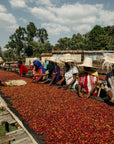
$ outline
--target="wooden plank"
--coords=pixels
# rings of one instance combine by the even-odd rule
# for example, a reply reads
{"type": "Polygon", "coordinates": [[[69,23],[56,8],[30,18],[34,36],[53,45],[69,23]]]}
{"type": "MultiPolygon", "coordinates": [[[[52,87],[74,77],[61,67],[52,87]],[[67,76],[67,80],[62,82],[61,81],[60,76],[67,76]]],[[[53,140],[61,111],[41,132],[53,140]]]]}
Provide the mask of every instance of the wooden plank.
{"type": "Polygon", "coordinates": [[[27,142],[28,140],[27,139],[29,139],[29,142],[30,140],[32,144],[32,142],[29,137],[28,136],[24,131],[22,128],[11,132],[6,133],[6,137],[1,139],[0,140],[0,144],[6,142],[14,140],[18,141],[17,142],[22,140],[23,142],[25,138],[27,142]]]}
{"type": "Polygon", "coordinates": [[[11,115],[9,114],[4,114],[6,115],[1,115],[0,118],[0,122],[7,121],[10,117],[11,119],[11,115]]]}
{"type": "Polygon", "coordinates": [[[20,134],[16,134],[18,135],[14,134],[16,135],[7,136],[4,138],[0,139],[0,144],[10,141],[17,139],[20,139],[28,136],[24,133],[20,134]]]}
{"type": "Polygon", "coordinates": [[[27,135],[24,135],[24,131],[21,129],[20,130],[16,130],[11,132],[6,133],[6,137],[1,139],[0,138],[0,143],[3,142],[1,143],[5,142],[18,138],[22,137],[23,135],[25,136],[27,135]]]}
{"type": "Polygon", "coordinates": [[[24,131],[21,127],[20,129],[17,129],[17,130],[6,133],[6,136],[10,136],[20,134],[24,133],[24,131]]]}
{"type": "Polygon", "coordinates": [[[12,119],[8,120],[9,125],[10,124],[12,124],[16,123],[16,120],[15,119],[12,119]]]}
{"type": "Polygon", "coordinates": [[[18,117],[8,108],[7,104],[1,96],[0,97],[0,101],[5,109],[9,112],[12,116],[23,129],[28,135],[32,141],[33,143],[34,144],[38,144],[40,142],[36,142],[36,141],[31,134],[31,133],[28,132],[28,131],[18,117]]]}
{"type": "Polygon", "coordinates": [[[5,110],[0,112],[0,116],[5,115],[9,113],[9,112],[5,110]]]}
{"type": "Polygon", "coordinates": [[[9,112],[7,112],[9,113],[5,112],[1,114],[0,117],[0,123],[3,122],[9,122],[7,123],[11,124],[16,122],[13,118],[9,112]]]}
{"type": "Polygon", "coordinates": [[[11,144],[33,144],[30,138],[28,137],[27,137],[17,140],[11,142],[11,144]]]}

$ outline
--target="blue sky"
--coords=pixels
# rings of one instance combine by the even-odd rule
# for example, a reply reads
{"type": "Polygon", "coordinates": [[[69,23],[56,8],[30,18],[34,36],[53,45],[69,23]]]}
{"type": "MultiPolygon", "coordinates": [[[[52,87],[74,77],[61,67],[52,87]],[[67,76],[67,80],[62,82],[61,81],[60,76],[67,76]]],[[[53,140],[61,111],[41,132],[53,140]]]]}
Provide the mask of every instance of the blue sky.
{"type": "Polygon", "coordinates": [[[4,49],[5,44],[7,44],[9,40],[9,36],[11,36],[19,26],[24,27],[26,27],[29,23],[30,22],[34,22],[37,28],[44,28],[47,30],[49,38],[50,43],[54,45],[56,44],[58,39],[64,37],[72,37],[73,34],[82,33],[80,34],[85,34],[85,33],[90,31],[95,25],[101,25],[102,27],[110,25],[114,25],[114,0],[0,0],[0,45],[3,51],[4,49]]]}

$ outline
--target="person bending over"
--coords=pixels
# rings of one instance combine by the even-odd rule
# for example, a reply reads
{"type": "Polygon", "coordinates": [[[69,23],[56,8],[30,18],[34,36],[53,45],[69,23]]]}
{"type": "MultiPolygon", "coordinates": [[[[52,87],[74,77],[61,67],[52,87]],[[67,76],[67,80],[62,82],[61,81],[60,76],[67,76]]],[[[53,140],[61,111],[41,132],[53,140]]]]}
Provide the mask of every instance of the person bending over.
{"type": "Polygon", "coordinates": [[[40,74],[45,74],[45,70],[40,61],[36,60],[34,60],[33,63],[34,67],[33,65],[33,78],[32,82],[37,82],[41,81],[43,76],[40,74]]]}
{"type": "Polygon", "coordinates": [[[74,66],[74,58],[73,60],[70,54],[66,54],[60,59],[63,63],[64,62],[65,65],[63,69],[64,73],[63,77],[62,78],[58,83],[58,85],[62,85],[64,89],[65,88],[72,88],[70,89],[74,88],[75,90],[78,84],[78,82],[76,78],[77,78],[78,74],[78,70],[76,66],[74,66]]]}
{"type": "Polygon", "coordinates": [[[18,65],[20,72],[19,70],[19,75],[22,76],[24,75],[29,71],[27,67],[23,64],[22,65],[22,61],[18,61],[18,65]]]}
{"type": "Polygon", "coordinates": [[[97,89],[98,79],[98,72],[93,69],[92,63],[92,59],[87,57],[84,59],[84,61],[83,63],[84,64],[78,65],[83,67],[83,71],[81,73],[80,71],[79,78],[78,93],[80,97],[84,97],[88,98],[92,96],[97,96],[97,91],[98,93],[97,89]]]}

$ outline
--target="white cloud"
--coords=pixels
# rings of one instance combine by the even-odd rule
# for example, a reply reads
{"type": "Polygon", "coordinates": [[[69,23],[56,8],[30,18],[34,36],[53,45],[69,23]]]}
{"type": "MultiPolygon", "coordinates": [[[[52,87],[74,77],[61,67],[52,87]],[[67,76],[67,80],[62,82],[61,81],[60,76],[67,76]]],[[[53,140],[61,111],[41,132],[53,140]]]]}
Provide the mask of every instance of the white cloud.
{"type": "Polygon", "coordinates": [[[8,13],[10,14],[4,13],[0,13],[0,27],[1,27],[10,31],[12,31],[12,30],[17,28],[18,26],[16,22],[16,19],[15,18],[12,14],[8,13]]]}
{"type": "Polygon", "coordinates": [[[25,23],[27,23],[27,20],[21,17],[20,16],[19,20],[25,23]]]}
{"type": "Polygon", "coordinates": [[[77,18],[81,18],[82,16],[82,18],[86,16],[95,14],[97,11],[97,7],[99,6],[94,6],[86,4],[82,4],[84,5],[77,3],[73,5],[63,5],[62,7],[58,8],[53,8],[49,9],[51,10],[57,14],[58,15],[64,18],[67,18],[73,20],[71,19],[77,18]]]}
{"type": "Polygon", "coordinates": [[[27,0],[27,2],[33,3],[37,0],[27,0]]]}
{"type": "Polygon", "coordinates": [[[6,12],[8,10],[2,5],[0,5],[0,12],[6,12]]]}
{"type": "Polygon", "coordinates": [[[26,0],[9,0],[10,3],[12,7],[17,8],[23,8],[27,7],[26,2],[26,0]]]}
{"type": "Polygon", "coordinates": [[[3,28],[7,30],[11,31],[17,28],[18,26],[15,18],[11,13],[7,13],[7,10],[4,6],[0,5],[0,28],[3,28]]]}
{"type": "Polygon", "coordinates": [[[10,3],[13,8],[28,8],[27,3],[34,3],[39,6],[53,6],[53,5],[50,0],[9,0],[10,3]]]}
{"type": "Polygon", "coordinates": [[[73,30],[78,32],[82,34],[83,34],[84,31],[86,31],[86,32],[90,30],[91,28],[92,30],[92,26],[87,24],[80,24],[82,25],[77,25],[72,27],[73,30]]]}
{"type": "Polygon", "coordinates": [[[57,24],[53,23],[45,23],[41,25],[43,26],[41,27],[45,27],[46,28],[48,33],[52,35],[58,35],[62,33],[69,33],[70,31],[70,29],[68,27],[57,24]]]}
{"type": "MultiPolygon", "coordinates": [[[[52,28],[56,34],[58,34],[62,32],[60,31],[66,32],[72,31],[72,30],[80,33],[84,33],[87,32],[92,29],[93,26],[98,25],[105,26],[114,24],[114,11],[112,11],[104,10],[103,4],[89,5],[91,4],[82,4],[78,3],[70,4],[65,4],[60,7],[57,7],[51,3],[51,0],[10,0],[10,3],[12,7],[24,8],[28,11],[39,20],[44,23],[43,25],[47,28],[50,33],[52,33],[52,28]],[[30,6],[32,7],[26,5],[27,2],[27,4],[32,3],[36,4],[36,6],[32,8],[33,5],[30,6]],[[58,26],[57,28],[55,27],[58,26]],[[60,27],[60,30],[59,29],[60,27]],[[62,28],[64,29],[61,29],[62,28]]],[[[23,18],[23,20],[21,19],[23,22],[24,20],[23,18]]]]}
{"type": "Polygon", "coordinates": [[[31,13],[39,19],[43,20],[47,21],[46,20],[52,21],[57,18],[55,16],[55,15],[47,9],[45,8],[40,7],[40,8],[35,7],[30,9],[31,13]]]}
{"type": "Polygon", "coordinates": [[[35,1],[38,6],[40,5],[49,6],[53,6],[53,5],[50,0],[37,0],[35,1]]]}
{"type": "Polygon", "coordinates": [[[52,8],[50,1],[44,1],[38,0],[37,3],[42,4],[46,4],[47,2],[48,7],[35,7],[30,10],[33,15],[39,19],[45,22],[48,21],[48,23],[58,24],[62,26],[69,27],[69,26],[74,30],[78,30],[76,31],[80,32],[79,30],[86,32],[91,29],[94,25],[99,24],[107,25],[112,24],[113,24],[114,12],[108,11],[103,10],[103,5],[101,4],[92,5],[86,4],[75,3],[74,5],[68,4],[70,5],[66,4],[58,8],[53,6],[52,8]],[[74,28],[77,27],[79,28],[74,28]],[[106,17],[107,15],[107,19],[106,17]]]}
{"type": "Polygon", "coordinates": [[[99,17],[98,21],[100,24],[105,26],[110,25],[114,25],[114,11],[110,11],[100,10],[99,13],[99,17]]]}
{"type": "MultiPolygon", "coordinates": [[[[68,29],[69,29],[69,27],[74,30],[77,30],[79,33],[79,29],[80,30],[84,32],[91,29],[88,28],[91,28],[97,21],[97,11],[100,9],[102,9],[103,5],[92,5],[84,4],[82,5],[78,3],[77,3],[73,5],[63,5],[63,6],[58,8],[56,7],[35,7],[30,9],[30,12],[36,17],[41,20],[45,22],[47,21],[48,23],[48,31],[52,31],[51,30],[49,26],[52,24],[54,25],[53,27],[58,24],[59,26],[63,27],[63,26],[68,29]],[[75,28],[78,27],[78,29],[75,28]]],[[[57,32],[55,33],[60,33],[62,31],[60,30],[59,32],[59,28],[56,28],[56,31],[55,29],[53,30],[57,32]],[[58,29],[58,32],[57,31],[58,29]]],[[[52,29],[52,26],[51,27],[52,29]]]]}
{"type": "MultiPolygon", "coordinates": [[[[97,12],[101,7],[102,9],[102,5],[92,5],[84,4],[82,5],[78,3],[77,3],[73,5],[63,5],[62,7],[58,8],[51,7],[49,8],[50,12],[54,13],[56,17],[56,23],[57,21],[62,24],[69,25],[73,26],[79,24],[79,25],[82,24],[89,23],[87,24],[92,24],[96,23],[97,17],[97,12]]],[[[55,19],[52,20],[55,21],[55,19]]]]}

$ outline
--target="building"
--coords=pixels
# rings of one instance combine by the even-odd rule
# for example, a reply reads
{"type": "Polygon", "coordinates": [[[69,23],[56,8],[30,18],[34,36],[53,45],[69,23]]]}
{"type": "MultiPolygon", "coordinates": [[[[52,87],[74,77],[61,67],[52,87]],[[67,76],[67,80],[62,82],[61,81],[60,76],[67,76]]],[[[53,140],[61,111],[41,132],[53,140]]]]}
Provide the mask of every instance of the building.
{"type": "Polygon", "coordinates": [[[41,56],[41,60],[42,64],[44,64],[47,58],[51,57],[52,55],[53,57],[52,53],[42,53],[41,56]]]}
{"type": "Polygon", "coordinates": [[[89,57],[93,59],[93,61],[103,60],[104,56],[108,55],[106,56],[111,56],[114,52],[112,49],[111,51],[105,50],[90,51],[80,50],[53,50],[52,53],[45,53],[41,54],[41,61],[44,62],[45,62],[45,59],[52,56],[56,57],[58,59],[64,55],[65,54],[70,53],[74,59],[77,63],[81,63],[83,61],[84,57],[89,57]]]}
{"type": "Polygon", "coordinates": [[[35,59],[39,60],[39,58],[35,57],[33,58],[25,58],[25,65],[32,65],[34,60],[37,60],[35,59]]]}

